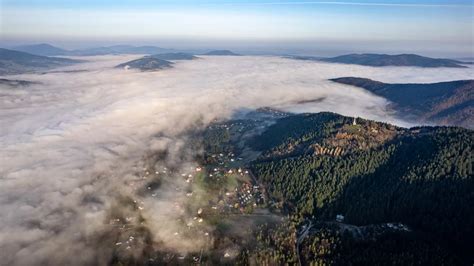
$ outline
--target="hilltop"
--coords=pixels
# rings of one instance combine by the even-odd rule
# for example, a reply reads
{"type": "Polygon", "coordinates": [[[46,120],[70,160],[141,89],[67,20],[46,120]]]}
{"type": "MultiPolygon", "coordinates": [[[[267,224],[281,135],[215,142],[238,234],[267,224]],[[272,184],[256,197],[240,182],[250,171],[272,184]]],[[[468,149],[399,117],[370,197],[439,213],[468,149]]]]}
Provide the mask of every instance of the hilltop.
{"type": "Polygon", "coordinates": [[[168,61],[152,57],[150,57],[146,56],[135,60],[133,60],[117,65],[116,68],[135,69],[137,69],[141,71],[154,71],[169,68],[171,68],[173,63],[168,61]]]}
{"type": "Polygon", "coordinates": [[[114,46],[97,47],[78,50],[71,51],[71,55],[86,56],[102,55],[115,54],[156,54],[170,52],[174,50],[153,46],[143,46],[121,45],[116,45],[114,46]]]}
{"type": "Polygon", "coordinates": [[[72,50],[63,49],[46,43],[39,44],[25,45],[15,47],[12,49],[32,54],[46,56],[94,56],[98,55],[121,54],[155,54],[170,53],[174,51],[173,49],[170,49],[153,46],[143,46],[123,45],[119,45],[96,47],[72,50]]]}
{"type": "Polygon", "coordinates": [[[206,53],[204,55],[221,56],[239,56],[239,54],[237,54],[229,50],[214,50],[206,53]]]}
{"type": "Polygon", "coordinates": [[[377,67],[392,66],[410,66],[428,68],[444,67],[453,68],[467,68],[462,64],[468,64],[457,60],[447,59],[430,58],[414,54],[400,54],[396,55],[380,54],[348,54],[330,58],[324,58],[308,56],[293,56],[287,57],[298,60],[303,60],[320,61],[334,63],[352,64],[377,67]]]}
{"type": "Polygon", "coordinates": [[[465,68],[460,61],[448,59],[438,59],[421,56],[414,54],[401,54],[397,55],[377,54],[349,54],[331,58],[322,59],[322,61],[337,63],[354,64],[362,65],[367,66],[411,66],[431,68],[438,67],[465,68]]]}
{"type": "Polygon", "coordinates": [[[193,60],[199,58],[191,54],[185,53],[165,53],[163,54],[156,54],[148,56],[151,57],[163,60],[193,60]]]}
{"type": "Polygon", "coordinates": [[[49,69],[73,64],[82,62],[83,61],[64,58],[41,56],[18,51],[0,48],[0,75],[6,75],[26,73],[31,72],[49,69]]]}
{"type": "Polygon", "coordinates": [[[24,52],[37,55],[48,56],[69,55],[71,55],[71,51],[66,50],[49,44],[43,43],[40,44],[26,45],[14,47],[13,49],[15,50],[24,52]]]}

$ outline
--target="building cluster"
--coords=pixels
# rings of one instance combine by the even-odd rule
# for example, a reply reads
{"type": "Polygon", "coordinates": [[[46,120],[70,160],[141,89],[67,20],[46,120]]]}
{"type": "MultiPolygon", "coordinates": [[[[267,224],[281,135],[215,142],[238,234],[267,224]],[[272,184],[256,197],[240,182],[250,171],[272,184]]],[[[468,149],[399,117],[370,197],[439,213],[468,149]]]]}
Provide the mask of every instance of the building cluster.
{"type": "Polygon", "coordinates": [[[237,190],[237,202],[240,208],[244,208],[250,206],[256,207],[256,206],[264,204],[265,202],[264,194],[262,192],[259,185],[252,185],[252,184],[248,182],[244,182],[237,190]]]}
{"type": "Polygon", "coordinates": [[[398,231],[409,231],[409,229],[407,225],[400,223],[387,223],[386,226],[391,229],[398,231]]]}

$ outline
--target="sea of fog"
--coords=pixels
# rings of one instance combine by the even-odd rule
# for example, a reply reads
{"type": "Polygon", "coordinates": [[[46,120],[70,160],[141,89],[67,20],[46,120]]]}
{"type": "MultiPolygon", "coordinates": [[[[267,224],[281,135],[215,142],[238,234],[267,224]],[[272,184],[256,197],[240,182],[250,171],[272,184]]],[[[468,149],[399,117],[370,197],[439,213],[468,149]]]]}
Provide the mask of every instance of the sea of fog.
{"type": "Polygon", "coordinates": [[[224,119],[244,108],[272,107],[295,112],[313,112],[328,111],[409,126],[409,124],[394,117],[387,109],[387,101],[361,89],[334,83],[327,79],[347,76],[364,77],[385,82],[434,82],[472,78],[472,69],[392,67],[379,68],[292,60],[276,57],[241,56],[237,57],[202,57],[196,60],[175,62],[174,68],[155,72],[142,72],[112,68],[119,64],[139,56],[102,56],[81,58],[88,62],[47,73],[10,76],[5,78],[39,82],[28,87],[0,87],[0,264],[11,265],[53,264],[57,265],[98,264],[108,261],[112,250],[102,236],[107,227],[107,217],[113,209],[120,208],[118,198],[126,196],[141,203],[141,212],[155,242],[164,242],[170,250],[191,250],[199,247],[199,238],[174,240],[172,235],[175,231],[173,206],[184,197],[177,187],[182,186],[177,177],[173,182],[173,190],[166,186],[156,192],[162,196],[158,199],[140,196],[129,185],[143,166],[142,158],[147,154],[162,151],[168,151],[167,161],[186,172],[194,167],[193,155],[199,152],[191,150],[186,145],[186,131],[198,128],[202,128],[215,119],[224,119]]]}

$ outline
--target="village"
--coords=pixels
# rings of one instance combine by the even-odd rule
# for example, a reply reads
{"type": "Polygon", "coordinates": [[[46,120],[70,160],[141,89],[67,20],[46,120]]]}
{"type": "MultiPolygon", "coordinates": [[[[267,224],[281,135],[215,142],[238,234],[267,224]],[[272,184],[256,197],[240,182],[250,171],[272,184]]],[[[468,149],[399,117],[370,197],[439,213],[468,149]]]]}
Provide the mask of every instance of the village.
{"type": "Polygon", "coordinates": [[[207,129],[204,141],[211,144],[204,146],[204,151],[195,161],[182,164],[178,167],[168,166],[156,159],[150,159],[141,167],[136,168],[135,177],[127,181],[125,185],[129,188],[136,197],[128,199],[130,206],[134,211],[125,216],[110,216],[109,226],[114,227],[118,232],[118,236],[113,244],[122,254],[133,254],[135,249],[143,245],[142,237],[136,230],[147,225],[142,213],[147,213],[147,201],[158,201],[169,200],[170,217],[174,217],[175,231],[170,232],[169,240],[176,243],[185,242],[192,239],[203,241],[209,246],[218,241],[221,247],[211,254],[200,252],[185,252],[178,254],[167,252],[156,254],[151,258],[153,262],[195,264],[199,264],[207,256],[214,256],[223,261],[230,260],[235,256],[238,244],[232,242],[227,236],[232,233],[225,231],[230,227],[226,224],[248,219],[261,222],[275,217],[275,213],[279,213],[278,204],[269,199],[264,186],[258,182],[248,167],[248,162],[256,155],[241,150],[239,146],[241,139],[253,129],[259,126],[260,116],[267,117],[282,116],[286,114],[270,110],[263,110],[252,114],[253,119],[213,123],[207,129]],[[171,191],[171,198],[163,199],[163,193],[168,195],[171,191]]]}
{"type": "Polygon", "coordinates": [[[266,204],[265,189],[259,185],[249,170],[243,167],[241,162],[242,158],[236,157],[233,152],[226,153],[212,154],[210,156],[216,159],[217,164],[200,167],[196,167],[196,172],[201,175],[199,179],[199,185],[207,189],[208,196],[207,206],[203,206],[204,211],[209,214],[214,215],[218,214],[221,215],[252,213],[253,209],[263,206],[266,204]]]}
{"type": "MultiPolygon", "coordinates": [[[[116,231],[118,236],[113,244],[116,249],[133,255],[134,249],[143,245],[142,236],[137,231],[146,224],[141,212],[146,212],[146,200],[163,200],[161,195],[164,184],[174,187],[175,198],[170,200],[172,216],[175,216],[176,230],[171,235],[177,242],[182,241],[194,235],[206,240],[210,245],[215,237],[211,228],[219,227],[220,223],[227,218],[252,215],[266,208],[267,201],[265,188],[259,184],[253,176],[250,170],[244,167],[243,159],[232,152],[212,153],[206,155],[211,163],[197,165],[195,164],[178,169],[173,169],[162,165],[145,167],[138,169],[135,178],[128,180],[126,186],[138,197],[128,199],[129,207],[134,210],[129,212],[127,216],[119,215],[111,216],[108,225],[116,231]]],[[[187,253],[179,254],[167,253],[154,256],[153,261],[176,261],[200,263],[203,255],[195,253],[187,253]]],[[[224,250],[220,255],[224,260],[230,258],[233,252],[224,250]]]]}

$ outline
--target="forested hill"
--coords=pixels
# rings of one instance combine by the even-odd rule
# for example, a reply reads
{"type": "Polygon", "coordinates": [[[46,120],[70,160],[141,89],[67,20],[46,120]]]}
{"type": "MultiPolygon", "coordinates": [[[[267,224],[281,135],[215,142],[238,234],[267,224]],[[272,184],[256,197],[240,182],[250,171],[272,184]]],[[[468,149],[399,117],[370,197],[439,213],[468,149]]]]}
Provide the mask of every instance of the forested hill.
{"type": "Polygon", "coordinates": [[[163,60],[169,60],[173,61],[174,60],[192,60],[197,59],[197,57],[191,54],[185,53],[165,53],[161,54],[156,54],[148,56],[149,57],[155,58],[163,60]]]}
{"type": "Polygon", "coordinates": [[[338,213],[345,217],[345,223],[362,226],[373,224],[394,222],[406,224],[415,232],[428,235],[441,245],[456,247],[454,252],[460,252],[467,261],[474,259],[468,250],[473,246],[474,232],[474,182],[472,165],[473,159],[474,134],[472,130],[454,127],[425,127],[406,129],[383,123],[360,119],[355,119],[331,113],[293,115],[280,119],[263,133],[251,141],[250,145],[264,152],[254,163],[251,168],[256,177],[265,187],[275,206],[282,206],[283,210],[290,214],[322,221],[333,221],[338,213]]]}
{"type": "Polygon", "coordinates": [[[380,54],[350,54],[346,55],[343,55],[331,58],[327,58],[321,59],[323,61],[335,63],[354,64],[368,66],[380,67],[387,66],[411,66],[428,68],[439,67],[464,68],[467,67],[462,65],[464,63],[456,60],[446,59],[431,58],[418,55],[414,54],[400,54],[396,55],[380,54]]]}
{"type": "Polygon", "coordinates": [[[69,59],[67,58],[51,57],[35,55],[23,52],[1,48],[0,49],[0,75],[10,75],[26,73],[37,71],[43,71],[59,67],[71,65],[77,63],[83,62],[84,61],[69,59]]]}
{"type": "Polygon", "coordinates": [[[431,68],[443,67],[454,68],[468,68],[464,65],[472,64],[469,62],[465,62],[449,59],[431,58],[413,54],[400,54],[396,55],[380,54],[348,54],[329,58],[324,58],[312,56],[287,56],[287,58],[298,60],[319,61],[333,63],[351,64],[375,67],[400,66],[405,67],[410,66],[414,67],[431,68]]]}
{"type": "Polygon", "coordinates": [[[204,55],[221,56],[239,56],[239,54],[237,54],[229,50],[214,50],[206,53],[204,55]]]}
{"type": "Polygon", "coordinates": [[[173,63],[169,61],[160,59],[153,57],[150,56],[146,56],[141,58],[130,61],[118,65],[114,68],[135,69],[142,71],[155,71],[170,68],[172,67],[173,63]]]}
{"type": "Polygon", "coordinates": [[[417,121],[433,123],[441,125],[453,125],[471,128],[474,123],[474,80],[464,80],[425,84],[389,84],[363,78],[349,77],[332,79],[332,81],[362,88],[387,99],[394,103],[394,107],[402,116],[411,118],[417,121]]]}

